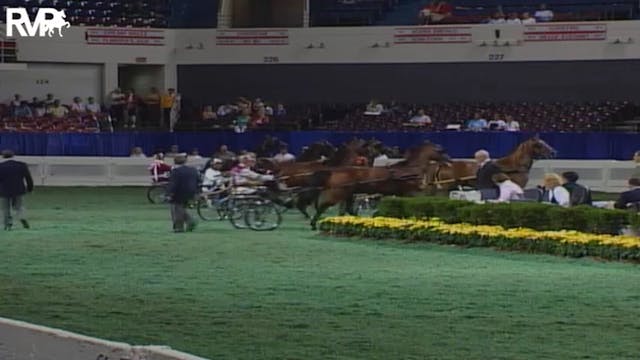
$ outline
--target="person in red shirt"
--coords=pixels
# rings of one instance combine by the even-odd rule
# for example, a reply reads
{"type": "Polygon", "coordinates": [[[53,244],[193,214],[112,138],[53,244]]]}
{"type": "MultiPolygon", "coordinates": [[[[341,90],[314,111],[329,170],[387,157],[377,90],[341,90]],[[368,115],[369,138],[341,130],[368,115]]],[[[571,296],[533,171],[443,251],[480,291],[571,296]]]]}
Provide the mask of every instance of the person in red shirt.
{"type": "Polygon", "coordinates": [[[441,22],[444,18],[450,17],[454,9],[453,6],[444,1],[433,1],[420,12],[419,16],[422,24],[425,25],[441,22]]]}
{"type": "Polygon", "coordinates": [[[164,153],[159,152],[154,156],[154,160],[148,168],[151,174],[153,182],[165,182],[169,180],[170,173],[172,169],[172,166],[164,162],[164,153]]]}

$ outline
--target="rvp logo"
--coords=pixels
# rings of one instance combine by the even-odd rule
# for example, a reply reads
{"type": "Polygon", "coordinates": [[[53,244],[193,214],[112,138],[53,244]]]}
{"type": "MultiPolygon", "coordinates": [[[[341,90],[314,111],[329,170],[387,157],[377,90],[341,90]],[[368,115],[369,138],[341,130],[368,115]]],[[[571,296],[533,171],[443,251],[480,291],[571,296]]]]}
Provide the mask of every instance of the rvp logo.
{"type": "Polygon", "coordinates": [[[52,37],[55,33],[56,29],[59,37],[63,37],[62,32],[62,28],[68,28],[72,25],[66,19],[66,15],[64,11],[51,8],[40,8],[33,24],[30,20],[26,8],[7,8],[6,13],[6,19],[7,37],[14,37],[14,28],[20,36],[25,37],[52,37]]]}

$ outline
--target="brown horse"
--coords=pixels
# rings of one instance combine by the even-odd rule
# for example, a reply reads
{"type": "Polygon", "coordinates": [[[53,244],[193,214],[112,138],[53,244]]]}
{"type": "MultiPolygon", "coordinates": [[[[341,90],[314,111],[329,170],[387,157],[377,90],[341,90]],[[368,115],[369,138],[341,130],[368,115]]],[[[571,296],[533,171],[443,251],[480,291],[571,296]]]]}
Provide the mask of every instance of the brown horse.
{"type": "Polygon", "coordinates": [[[314,193],[316,213],[311,221],[312,229],[315,229],[320,216],[329,208],[342,202],[346,202],[346,208],[349,213],[353,213],[352,207],[355,194],[410,195],[420,192],[424,173],[431,161],[448,162],[449,158],[439,145],[430,143],[425,144],[408,152],[404,161],[388,167],[344,167],[319,171],[314,174],[310,183],[310,192],[314,193]]]}
{"type": "MultiPolygon", "coordinates": [[[[280,182],[285,184],[289,188],[300,188],[305,187],[309,184],[311,177],[315,172],[336,167],[352,165],[358,157],[363,155],[369,157],[369,149],[366,142],[360,139],[354,139],[348,143],[340,146],[331,157],[325,160],[319,160],[278,164],[269,159],[260,159],[257,165],[261,170],[265,170],[276,175],[280,182]]],[[[295,204],[297,209],[309,220],[310,217],[306,209],[314,202],[314,198],[306,191],[298,194],[295,204]]]]}
{"type": "MultiPolygon", "coordinates": [[[[536,135],[536,136],[520,144],[513,152],[506,156],[495,161],[495,163],[516,183],[523,188],[528,184],[530,170],[535,160],[540,159],[546,159],[555,156],[557,151],[536,135]]],[[[451,163],[442,165],[432,164],[427,171],[426,177],[428,186],[432,192],[438,189],[447,190],[464,185],[474,186],[478,168],[478,164],[474,161],[452,161],[451,163]]]]}

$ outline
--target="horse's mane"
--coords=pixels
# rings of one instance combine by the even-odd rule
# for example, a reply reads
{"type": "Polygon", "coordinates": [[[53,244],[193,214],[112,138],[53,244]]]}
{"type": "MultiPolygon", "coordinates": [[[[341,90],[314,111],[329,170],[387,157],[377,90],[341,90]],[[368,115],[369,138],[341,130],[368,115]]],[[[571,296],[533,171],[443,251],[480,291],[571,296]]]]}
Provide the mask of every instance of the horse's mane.
{"type": "Polygon", "coordinates": [[[326,161],[326,165],[331,166],[338,166],[343,165],[349,155],[352,154],[352,150],[345,145],[340,145],[334,155],[326,161]]]}

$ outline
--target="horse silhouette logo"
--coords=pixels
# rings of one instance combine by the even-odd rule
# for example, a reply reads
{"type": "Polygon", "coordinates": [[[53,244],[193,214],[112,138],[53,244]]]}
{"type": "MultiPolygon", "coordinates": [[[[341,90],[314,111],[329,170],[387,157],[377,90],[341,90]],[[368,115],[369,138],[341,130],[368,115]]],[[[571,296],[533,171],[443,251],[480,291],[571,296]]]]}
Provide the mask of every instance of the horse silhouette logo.
{"type": "Polygon", "coordinates": [[[15,29],[21,37],[53,37],[57,30],[58,37],[63,37],[62,28],[68,28],[72,25],[66,19],[66,15],[64,10],[59,10],[52,8],[39,8],[34,22],[32,23],[25,8],[7,8],[6,13],[6,22],[7,36],[12,38],[15,29]]]}
{"type": "Polygon", "coordinates": [[[58,32],[58,36],[63,38],[62,31],[63,28],[68,28],[72,25],[66,20],[66,15],[64,10],[59,10],[51,9],[53,17],[51,20],[46,20],[48,21],[40,26],[44,26],[49,37],[52,37],[56,29],[58,32]]]}

